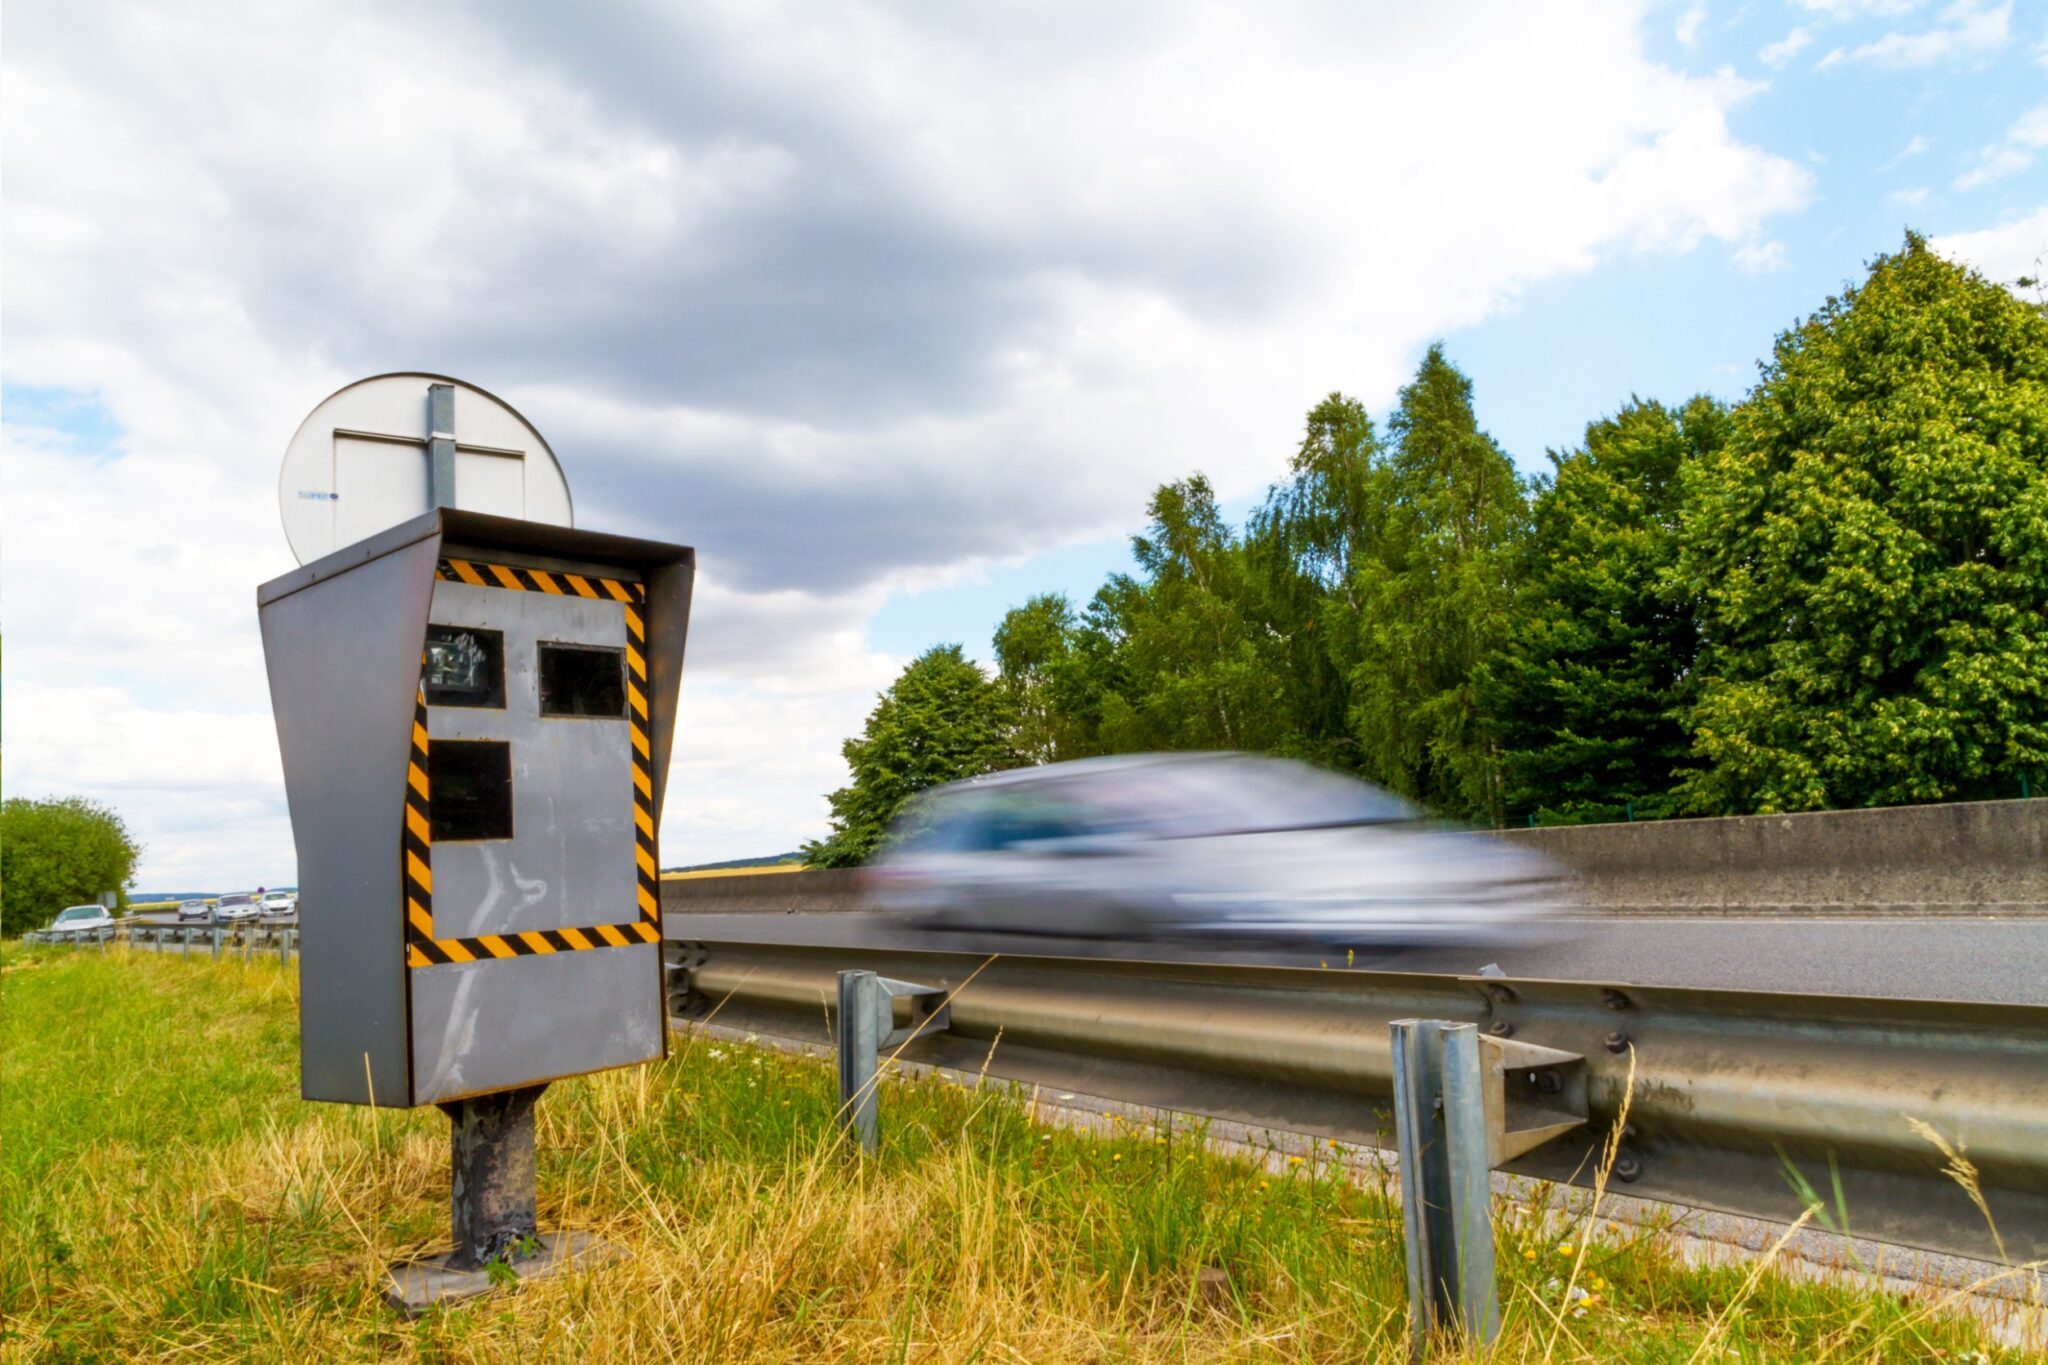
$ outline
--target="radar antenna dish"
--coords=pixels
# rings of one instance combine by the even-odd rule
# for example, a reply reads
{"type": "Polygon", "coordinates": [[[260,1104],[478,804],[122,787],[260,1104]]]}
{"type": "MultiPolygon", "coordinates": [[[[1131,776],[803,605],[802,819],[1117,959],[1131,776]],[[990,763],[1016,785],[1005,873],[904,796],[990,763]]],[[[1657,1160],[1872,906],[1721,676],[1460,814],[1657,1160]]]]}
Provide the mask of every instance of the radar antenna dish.
{"type": "Polygon", "coordinates": [[[289,546],[300,563],[310,562],[439,506],[445,506],[567,527],[573,526],[573,505],[562,467],[539,432],[511,406],[483,389],[446,376],[404,371],[374,376],[343,387],[312,409],[287,446],[279,478],[280,513],[289,546]]]}

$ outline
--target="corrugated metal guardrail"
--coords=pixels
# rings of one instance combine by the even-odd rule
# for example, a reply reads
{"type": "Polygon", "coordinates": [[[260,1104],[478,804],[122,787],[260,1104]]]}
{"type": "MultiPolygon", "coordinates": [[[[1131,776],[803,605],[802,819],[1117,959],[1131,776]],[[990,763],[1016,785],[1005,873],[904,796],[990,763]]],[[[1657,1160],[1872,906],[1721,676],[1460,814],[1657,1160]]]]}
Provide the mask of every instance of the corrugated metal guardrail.
{"type": "Polygon", "coordinates": [[[188,926],[124,924],[92,931],[57,933],[36,930],[23,934],[23,941],[82,949],[88,947],[102,948],[118,943],[180,953],[206,952],[217,958],[229,954],[248,958],[258,953],[275,953],[281,961],[290,959],[298,951],[298,932],[295,927],[243,922],[238,924],[188,926]]]}
{"type": "Polygon", "coordinates": [[[1995,1238],[1918,1120],[1950,1142],[1974,1167],[2008,1253],[2016,1262],[2048,1257],[2048,1008],[1393,973],[953,954],[751,944],[669,942],[671,1013],[810,1041],[828,1040],[840,969],[863,969],[952,991],[950,1030],[912,1043],[903,1057],[1116,1100],[1385,1146],[1391,1144],[1391,1022],[1407,1017],[1475,1022],[1488,1032],[1587,1057],[1590,1127],[1508,1164],[1515,1173],[1589,1185],[1594,1153],[1628,1107],[1615,1187],[1631,1195],[1784,1220],[1803,1208],[1795,1179],[1830,1198],[1838,1177],[1850,1231],[1882,1241],[1995,1259],[1995,1238]]]}

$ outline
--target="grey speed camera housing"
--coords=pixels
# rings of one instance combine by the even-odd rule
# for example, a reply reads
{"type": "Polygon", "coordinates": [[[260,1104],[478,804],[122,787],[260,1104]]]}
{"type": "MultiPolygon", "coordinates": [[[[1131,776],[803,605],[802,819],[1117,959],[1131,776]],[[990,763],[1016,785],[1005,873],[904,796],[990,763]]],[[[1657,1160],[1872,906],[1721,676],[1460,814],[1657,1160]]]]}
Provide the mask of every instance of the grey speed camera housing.
{"type": "Polygon", "coordinates": [[[305,1099],[388,1106],[443,1103],[662,1057],[666,1049],[657,844],[694,578],[693,549],[442,507],[339,550],[259,588],[259,614],[297,852],[300,882],[302,1091],[305,1099]]]}

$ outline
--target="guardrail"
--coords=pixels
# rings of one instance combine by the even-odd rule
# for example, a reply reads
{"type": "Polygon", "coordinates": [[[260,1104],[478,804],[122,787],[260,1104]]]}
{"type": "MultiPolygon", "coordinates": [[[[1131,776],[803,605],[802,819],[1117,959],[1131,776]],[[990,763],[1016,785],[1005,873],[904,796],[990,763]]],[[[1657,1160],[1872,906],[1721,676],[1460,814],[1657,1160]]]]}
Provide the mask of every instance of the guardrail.
{"type": "MultiPolygon", "coordinates": [[[[820,1043],[832,1038],[840,970],[864,970],[945,990],[951,1026],[908,1043],[902,1057],[1120,1101],[1386,1147],[1393,1144],[1391,1024],[1412,1017],[1477,1024],[1484,1034],[1585,1057],[1588,1126],[1502,1164],[1513,1173],[1589,1186],[1600,1145],[1621,1125],[1614,1175],[1627,1194],[1783,1221],[1798,1216],[1810,1191],[1839,1195],[1851,1232],[1883,1241],[1995,1260],[1998,1240],[1948,1166],[1937,1136],[1968,1162],[2014,1261],[2048,1258],[2048,1008],[1475,977],[723,943],[667,943],[671,1015],[820,1043]]],[[[1509,1101],[1543,1105],[1539,1075],[1506,1075],[1509,1101]]]]}
{"type": "Polygon", "coordinates": [[[260,953],[275,953],[281,962],[289,961],[298,951],[298,929],[294,926],[268,925],[256,921],[231,924],[173,925],[120,924],[96,930],[73,932],[32,931],[23,935],[23,942],[82,948],[104,948],[117,943],[185,954],[207,952],[215,959],[238,955],[245,961],[260,953]]]}

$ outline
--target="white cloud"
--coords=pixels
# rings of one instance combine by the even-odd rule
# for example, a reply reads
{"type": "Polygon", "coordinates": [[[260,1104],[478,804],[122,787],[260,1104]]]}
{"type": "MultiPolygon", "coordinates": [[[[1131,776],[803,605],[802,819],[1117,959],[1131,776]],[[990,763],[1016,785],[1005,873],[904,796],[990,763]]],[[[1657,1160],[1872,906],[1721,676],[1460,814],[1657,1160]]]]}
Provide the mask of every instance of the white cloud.
{"type": "Polygon", "coordinates": [[[2005,46],[2010,36],[2011,0],[1955,0],[1938,14],[1935,26],[1918,32],[1895,31],[1860,46],[1834,48],[1818,63],[1821,70],[1853,62],[1887,69],[1914,69],[1968,61],[1988,56],[2005,46]]]}
{"type": "Polygon", "coordinates": [[[1785,269],[1788,263],[1785,249],[1782,243],[1775,241],[1743,243],[1736,248],[1732,256],[1738,266],[1747,274],[1763,274],[1785,269]]]}
{"type": "Polygon", "coordinates": [[[1939,236],[1930,239],[1930,246],[1944,256],[1975,268],[1994,281],[2010,285],[2021,277],[2041,278],[2048,273],[2048,204],[2044,204],[2026,217],[2012,222],[1976,231],[1939,236]]]}
{"type": "Polygon", "coordinates": [[[2048,147],[2048,102],[2023,113],[2011,126],[2000,140],[1983,149],[1977,165],[1956,179],[1953,186],[1958,190],[1968,190],[2027,170],[2032,164],[2037,153],[2048,147]]]}
{"type": "Polygon", "coordinates": [[[1894,16],[1907,13],[1919,7],[1921,0],[1794,0],[1798,7],[1836,22],[1868,16],[1894,16]]]}
{"type": "Polygon", "coordinates": [[[1929,150],[1932,144],[1926,136],[1915,134],[1897,154],[1876,168],[1881,173],[1895,169],[1909,159],[1922,155],[1929,150]]]}
{"type": "Polygon", "coordinates": [[[1696,44],[1699,32],[1707,17],[1707,10],[1702,6],[1693,6],[1682,15],[1675,29],[1675,38],[1683,46],[1690,48],[1696,44]]]}
{"type": "Polygon", "coordinates": [[[60,432],[8,427],[8,751],[10,791],[82,790],[117,798],[151,848],[148,881],[282,880],[288,856],[253,604],[254,584],[290,566],[273,512],[276,459],[311,404],[356,375],[411,365],[457,373],[505,394],[562,454],[584,523],[697,544],[702,568],[663,860],[778,851],[823,830],[822,794],[844,778],[837,750],[900,662],[866,650],[863,628],[891,589],[1119,529],[1155,482],[1203,467],[1229,497],[1269,479],[1305,404],[1337,385],[1384,402],[1422,340],[1489,315],[1536,282],[1587,270],[1614,253],[1752,244],[1813,193],[1810,173],[1733,135],[1727,117],[1755,86],[1672,70],[1643,53],[1639,5],[1597,2],[1566,13],[1506,2],[1477,17],[1436,7],[789,10],[733,2],[685,7],[39,7],[10,14],[0,114],[8,144],[4,378],[18,389],[91,395],[122,434],[118,448],[81,458],[60,432]],[[119,724],[87,743],[73,691],[119,724]]]}
{"type": "Polygon", "coordinates": [[[1813,42],[1813,34],[1811,28],[1804,26],[1794,27],[1784,38],[1765,46],[1759,50],[1758,57],[1763,63],[1774,68],[1781,67],[1813,42]]]}
{"type": "Polygon", "coordinates": [[[1916,186],[1890,192],[1886,197],[1887,202],[1903,207],[1915,207],[1921,205],[1928,199],[1930,192],[1928,188],[1923,186],[1916,186]]]}

